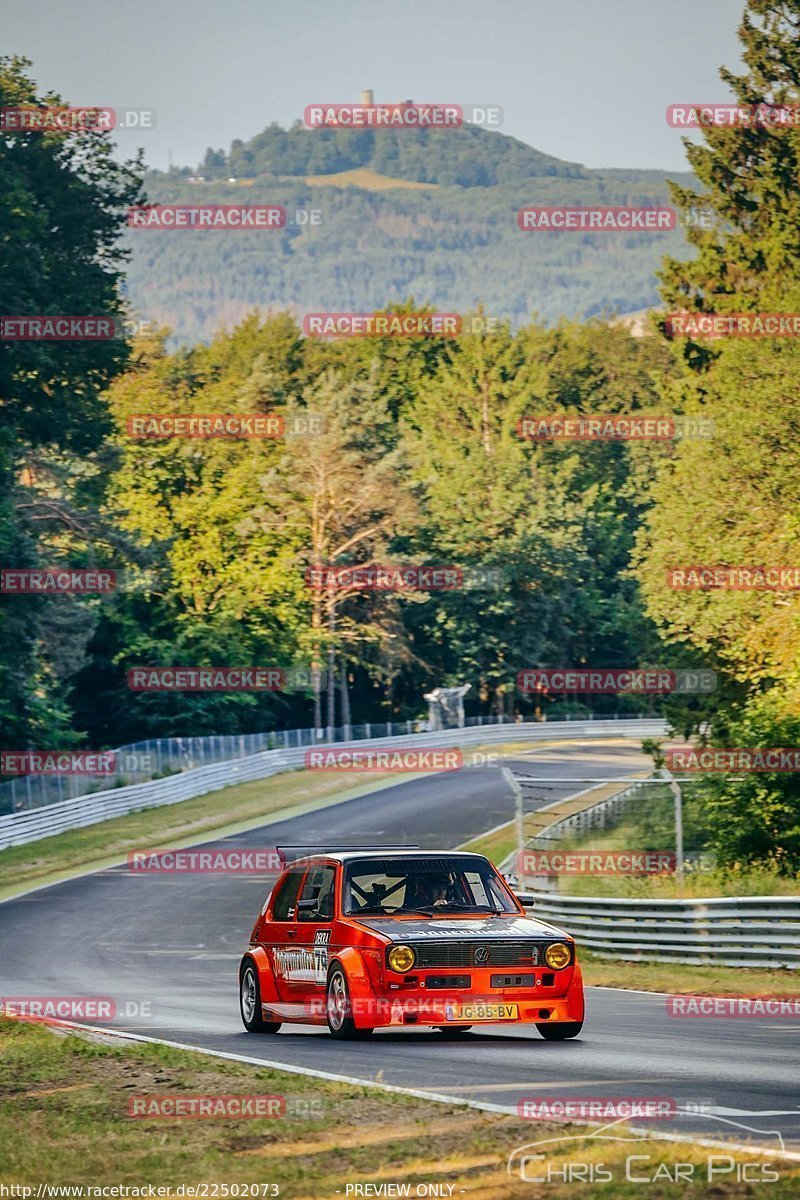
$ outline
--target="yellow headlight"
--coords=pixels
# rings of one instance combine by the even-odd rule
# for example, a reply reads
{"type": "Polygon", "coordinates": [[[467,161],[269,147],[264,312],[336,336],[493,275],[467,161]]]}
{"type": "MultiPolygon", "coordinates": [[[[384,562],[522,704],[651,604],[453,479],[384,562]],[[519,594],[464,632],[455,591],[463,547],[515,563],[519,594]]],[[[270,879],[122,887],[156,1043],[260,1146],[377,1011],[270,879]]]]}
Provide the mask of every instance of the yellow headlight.
{"type": "Polygon", "coordinates": [[[570,947],[564,943],[557,942],[547,946],[544,955],[545,962],[550,968],[558,970],[563,968],[569,964],[571,956],[570,947]]]}
{"type": "Polygon", "coordinates": [[[410,970],[414,964],[415,960],[415,955],[414,951],[411,947],[404,945],[396,945],[391,948],[388,955],[388,961],[389,965],[392,970],[400,973],[404,973],[410,970]]]}

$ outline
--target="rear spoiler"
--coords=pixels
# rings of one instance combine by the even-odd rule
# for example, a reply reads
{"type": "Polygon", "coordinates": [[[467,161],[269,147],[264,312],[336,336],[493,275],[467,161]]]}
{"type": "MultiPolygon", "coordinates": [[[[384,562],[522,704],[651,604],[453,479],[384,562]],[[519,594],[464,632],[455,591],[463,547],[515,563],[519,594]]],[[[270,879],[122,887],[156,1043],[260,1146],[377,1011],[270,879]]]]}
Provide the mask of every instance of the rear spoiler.
{"type": "Polygon", "coordinates": [[[372,845],[368,844],[352,845],[339,843],[323,844],[318,843],[314,845],[277,845],[276,849],[284,863],[292,862],[305,858],[325,854],[363,851],[379,853],[398,851],[412,851],[421,849],[420,845],[372,845]]]}

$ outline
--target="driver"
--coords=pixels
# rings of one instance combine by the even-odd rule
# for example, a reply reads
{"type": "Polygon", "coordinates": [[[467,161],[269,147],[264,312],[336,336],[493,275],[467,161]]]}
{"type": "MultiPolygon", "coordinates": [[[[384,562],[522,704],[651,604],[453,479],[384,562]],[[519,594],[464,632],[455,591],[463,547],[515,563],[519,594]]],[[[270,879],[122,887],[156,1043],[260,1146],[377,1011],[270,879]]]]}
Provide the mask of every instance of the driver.
{"type": "Polygon", "coordinates": [[[417,885],[418,903],[425,907],[444,907],[449,903],[448,892],[450,885],[450,877],[445,873],[436,873],[418,878],[417,885]]]}

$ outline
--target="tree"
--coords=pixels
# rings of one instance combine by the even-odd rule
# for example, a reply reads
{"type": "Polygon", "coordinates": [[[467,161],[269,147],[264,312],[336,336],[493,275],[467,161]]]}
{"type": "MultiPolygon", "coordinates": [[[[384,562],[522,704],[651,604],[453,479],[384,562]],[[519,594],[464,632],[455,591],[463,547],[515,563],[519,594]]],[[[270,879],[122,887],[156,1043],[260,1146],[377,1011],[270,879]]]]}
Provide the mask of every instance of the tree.
{"type": "MultiPolygon", "coordinates": [[[[97,453],[110,426],[102,390],[125,367],[128,347],[122,338],[103,341],[8,341],[0,358],[0,402],[3,430],[0,440],[0,513],[3,519],[2,547],[4,564],[24,567],[61,562],[96,564],[104,549],[91,541],[92,520],[80,511],[80,500],[97,497],[97,453]]],[[[124,314],[118,288],[125,251],[118,245],[127,206],[138,200],[142,170],[141,161],[115,163],[108,134],[96,131],[71,133],[5,130],[0,141],[0,188],[4,250],[0,260],[0,285],[6,315],[92,315],[116,318],[124,314]]],[[[69,738],[69,700],[71,680],[80,656],[64,659],[59,646],[86,644],[93,602],[73,603],[67,598],[3,598],[4,617],[0,631],[0,738],[4,745],[39,744],[69,738]]],[[[55,93],[38,94],[26,58],[0,58],[0,107],[55,105],[62,103],[55,93]]]]}

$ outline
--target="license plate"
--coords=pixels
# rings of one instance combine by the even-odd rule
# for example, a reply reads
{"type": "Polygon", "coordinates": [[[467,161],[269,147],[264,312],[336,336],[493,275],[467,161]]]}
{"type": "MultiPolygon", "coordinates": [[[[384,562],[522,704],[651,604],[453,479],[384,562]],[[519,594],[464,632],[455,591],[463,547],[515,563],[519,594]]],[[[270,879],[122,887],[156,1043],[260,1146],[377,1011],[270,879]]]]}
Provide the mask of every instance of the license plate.
{"type": "Polygon", "coordinates": [[[460,1005],[447,1005],[445,1010],[446,1020],[451,1021],[493,1021],[512,1020],[518,1018],[518,1004],[490,1003],[468,1003],[460,1005]]]}

